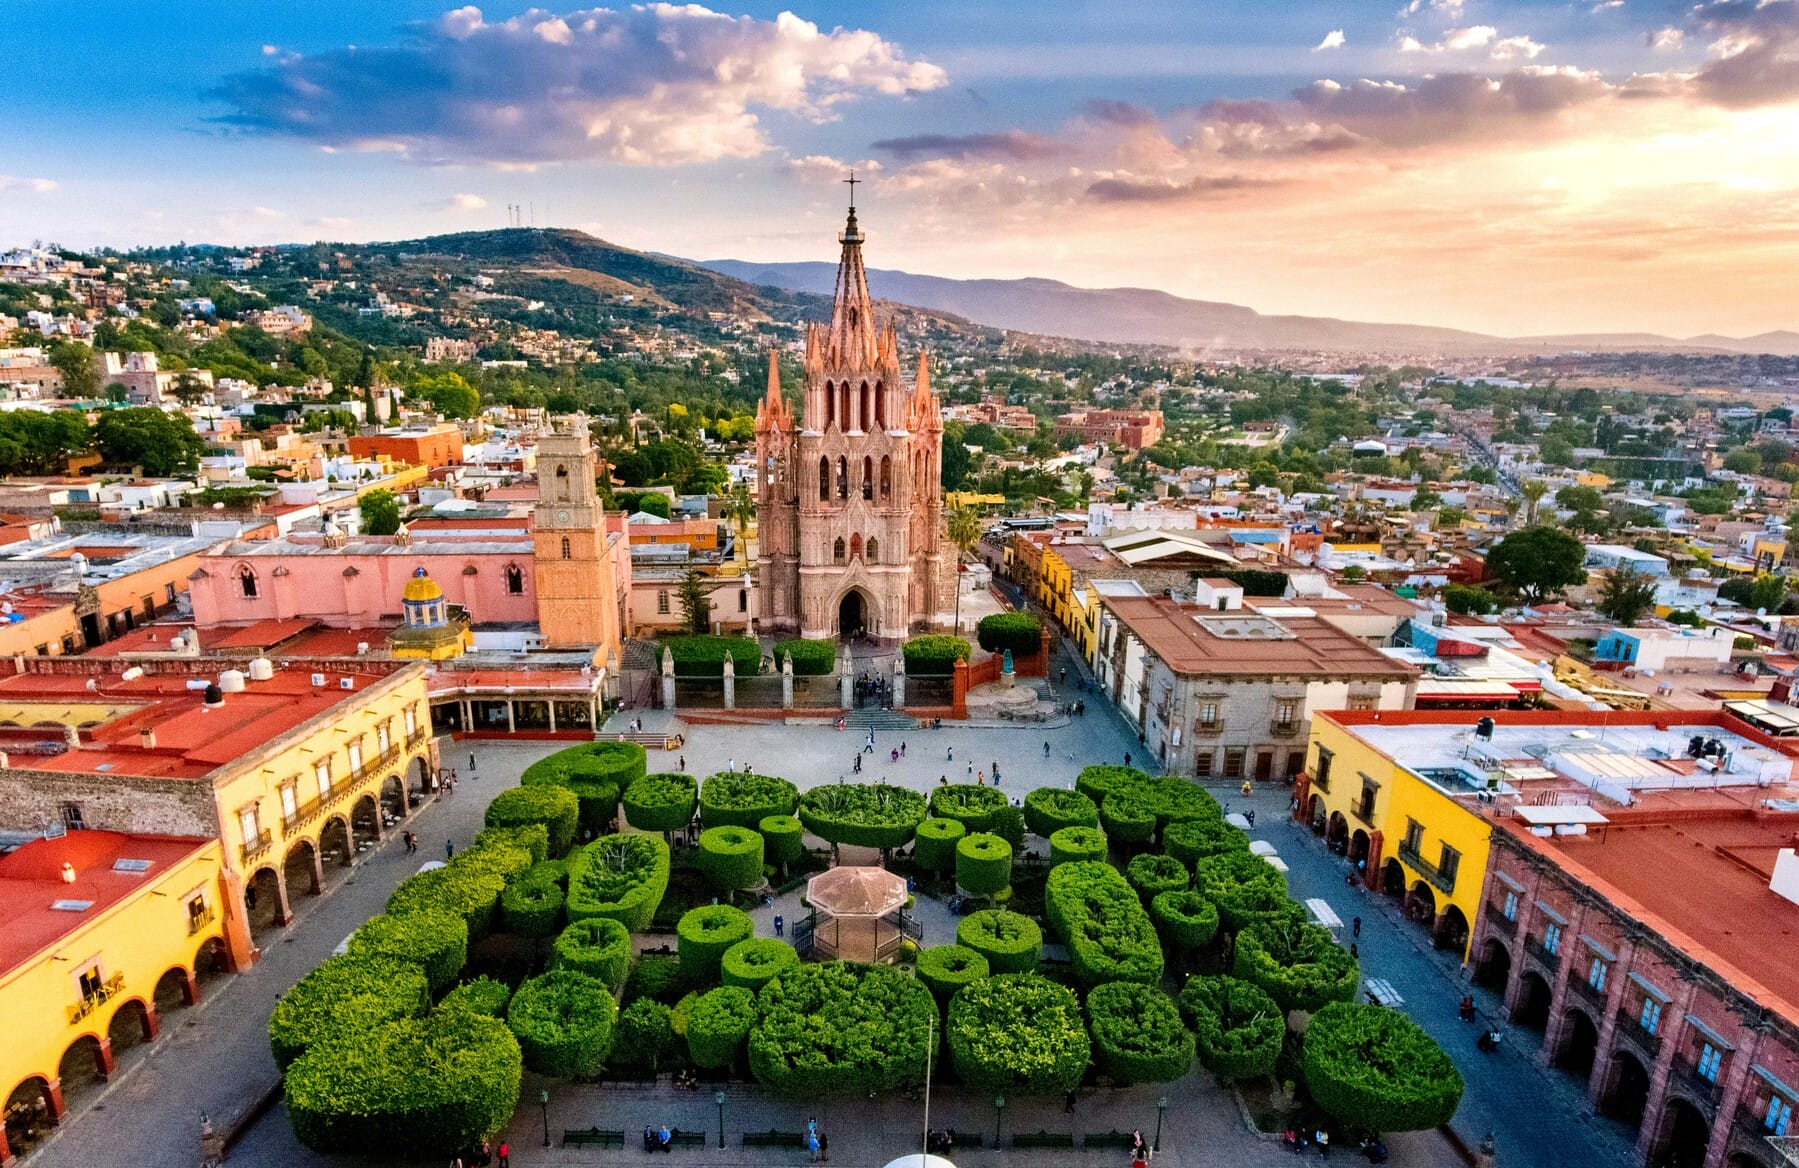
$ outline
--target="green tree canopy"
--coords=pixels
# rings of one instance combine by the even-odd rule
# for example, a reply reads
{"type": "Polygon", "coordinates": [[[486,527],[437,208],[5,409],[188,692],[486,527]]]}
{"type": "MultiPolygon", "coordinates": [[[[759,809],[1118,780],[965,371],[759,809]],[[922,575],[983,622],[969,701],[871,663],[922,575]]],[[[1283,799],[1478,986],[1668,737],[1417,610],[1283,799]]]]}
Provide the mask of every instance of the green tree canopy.
{"type": "Polygon", "coordinates": [[[1655,607],[1656,583],[1627,565],[1611,571],[1602,584],[1597,606],[1600,611],[1621,625],[1629,627],[1636,624],[1640,618],[1655,607]]]}
{"type": "Polygon", "coordinates": [[[151,408],[129,408],[103,413],[93,431],[94,443],[105,462],[117,464],[141,465],[145,474],[152,477],[166,477],[193,471],[205,446],[186,416],[151,408]]]}
{"type": "Polygon", "coordinates": [[[1513,589],[1527,602],[1538,601],[1586,581],[1584,545],[1577,538],[1552,527],[1536,526],[1508,535],[1489,551],[1486,560],[1487,574],[1513,589]]]}
{"type": "Polygon", "coordinates": [[[399,501],[392,491],[379,487],[362,495],[358,500],[363,534],[382,536],[395,534],[402,522],[399,501]]]}

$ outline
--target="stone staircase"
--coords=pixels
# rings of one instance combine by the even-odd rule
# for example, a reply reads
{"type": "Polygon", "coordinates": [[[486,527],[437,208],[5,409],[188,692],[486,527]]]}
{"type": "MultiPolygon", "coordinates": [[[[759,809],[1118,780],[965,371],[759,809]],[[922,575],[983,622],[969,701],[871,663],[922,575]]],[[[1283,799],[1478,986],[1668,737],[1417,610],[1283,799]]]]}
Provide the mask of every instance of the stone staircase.
{"type": "Polygon", "coordinates": [[[910,731],[918,729],[918,720],[901,712],[874,708],[854,709],[845,715],[846,726],[851,729],[886,731],[910,731]]]}

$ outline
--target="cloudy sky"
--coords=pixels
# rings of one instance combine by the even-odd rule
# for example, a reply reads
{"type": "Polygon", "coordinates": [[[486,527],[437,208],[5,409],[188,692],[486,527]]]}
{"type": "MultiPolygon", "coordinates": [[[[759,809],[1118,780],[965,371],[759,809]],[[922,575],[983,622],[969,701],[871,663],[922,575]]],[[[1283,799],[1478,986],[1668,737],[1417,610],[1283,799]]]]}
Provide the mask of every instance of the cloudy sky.
{"type": "Polygon", "coordinates": [[[1511,334],[1636,328],[1684,335],[1799,327],[1799,0],[1387,0],[1383,2],[1106,0],[1087,3],[927,0],[586,8],[462,7],[397,0],[373,4],[13,2],[8,4],[7,149],[0,156],[0,244],[42,239],[70,245],[388,239],[506,224],[509,203],[542,225],[576,226],[624,244],[698,258],[833,259],[847,167],[857,168],[871,265],[953,276],[1049,276],[1088,286],[1138,285],[1280,312],[1445,324],[1511,334]]]}

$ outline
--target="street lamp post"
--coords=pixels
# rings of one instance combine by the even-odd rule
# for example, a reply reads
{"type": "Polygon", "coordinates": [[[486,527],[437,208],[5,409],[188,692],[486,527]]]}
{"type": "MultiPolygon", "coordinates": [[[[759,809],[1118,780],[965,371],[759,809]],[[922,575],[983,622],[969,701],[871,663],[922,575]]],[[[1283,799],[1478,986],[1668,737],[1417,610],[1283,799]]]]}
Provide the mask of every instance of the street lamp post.
{"type": "Polygon", "coordinates": [[[543,1122],[543,1145],[546,1149],[551,1146],[549,1126],[548,1122],[547,1107],[549,1100],[549,1094],[546,1088],[540,1091],[539,1099],[543,1122]]]}
{"type": "Polygon", "coordinates": [[[1157,1119],[1154,1139],[1152,1143],[1152,1150],[1159,1153],[1160,1149],[1160,1139],[1164,1114],[1168,1104],[1168,1100],[1165,1096],[1158,1099],[1157,1104],[1157,1119]]]}
{"type": "Polygon", "coordinates": [[[994,1148],[998,1149],[1001,1145],[1001,1117],[1007,1100],[1002,1096],[997,1096],[994,1101],[996,1120],[994,1148]]]}
{"type": "Polygon", "coordinates": [[[722,1090],[715,1092],[715,1102],[718,1108],[718,1119],[719,1127],[718,1146],[721,1150],[725,1148],[724,1119],[724,1107],[726,1100],[726,1093],[722,1090]]]}

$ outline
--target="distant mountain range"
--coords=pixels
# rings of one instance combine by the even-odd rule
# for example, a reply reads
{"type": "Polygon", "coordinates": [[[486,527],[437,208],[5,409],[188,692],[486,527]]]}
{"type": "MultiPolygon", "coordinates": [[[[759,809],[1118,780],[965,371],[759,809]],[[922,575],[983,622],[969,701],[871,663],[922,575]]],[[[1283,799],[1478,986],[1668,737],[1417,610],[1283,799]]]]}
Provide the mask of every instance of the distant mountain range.
{"type": "MultiPolygon", "coordinates": [[[[1361,353],[1507,356],[1585,350],[1691,352],[1799,355],[1799,332],[1783,330],[1742,338],[1715,335],[1675,338],[1646,333],[1578,334],[1509,338],[1434,326],[1347,321],[1333,318],[1262,314],[1244,306],[1181,298],[1162,291],[1137,288],[1085,289],[1047,278],[960,280],[888,270],[869,269],[870,290],[879,298],[964,317],[978,324],[1050,336],[1110,343],[1167,345],[1189,351],[1270,349],[1343,351],[1361,353]]],[[[756,285],[826,296],[832,294],[836,265],[823,262],[757,263],[725,259],[699,262],[701,267],[756,285]]]]}

